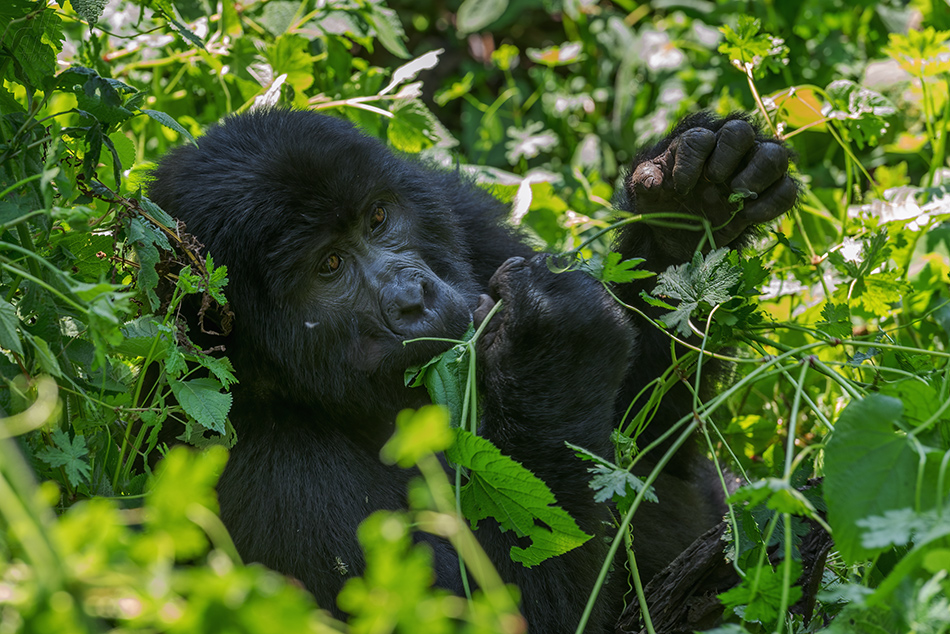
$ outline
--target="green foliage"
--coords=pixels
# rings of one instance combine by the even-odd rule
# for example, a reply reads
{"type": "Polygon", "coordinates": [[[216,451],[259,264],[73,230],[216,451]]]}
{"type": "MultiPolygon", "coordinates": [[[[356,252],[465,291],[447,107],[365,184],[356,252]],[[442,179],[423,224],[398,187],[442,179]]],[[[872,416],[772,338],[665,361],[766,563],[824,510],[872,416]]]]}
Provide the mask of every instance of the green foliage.
{"type": "Polygon", "coordinates": [[[603,263],[603,267],[599,272],[595,272],[595,276],[603,282],[612,283],[627,283],[639,279],[645,279],[654,275],[653,271],[637,270],[637,267],[645,261],[641,258],[634,258],[622,261],[620,253],[614,252],[610,252],[607,256],[603,263]]]}
{"type": "Polygon", "coordinates": [[[405,375],[405,382],[408,387],[425,387],[428,391],[432,402],[446,406],[450,412],[450,419],[453,426],[463,425],[466,400],[466,393],[471,365],[472,343],[475,332],[475,328],[470,326],[460,342],[442,354],[437,356],[422,366],[408,368],[405,375]]]}
{"type": "Polygon", "coordinates": [[[659,502],[652,488],[647,486],[643,480],[633,475],[628,469],[617,465],[578,446],[567,443],[579,458],[595,463],[593,467],[588,467],[588,472],[593,474],[589,485],[595,492],[594,499],[599,502],[611,501],[617,505],[617,509],[621,514],[625,514],[629,511],[636,496],[645,489],[644,499],[654,503],[659,502]]]}
{"type": "Polygon", "coordinates": [[[690,263],[675,266],[660,274],[653,294],[680,301],[675,309],[661,317],[661,321],[668,326],[675,328],[680,335],[687,337],[691,336],[690,316],[703,304],[711,307],[732,299],[732,287],[740,280],[741,269],[728,261],[730,250],[725,247],[711,252],[707,257],[697,251],[690,263]]]}
{"type": "Polygon", "coordinates": [[[720,29],[725,39],[724,43],[719,46],[719,52],[727,56],[732,64],[741,70],[750,73],[756,79],[762,78],[766,69],[775,72],[780,70],[781,66],[788,63],[787,57],[789,50],[782,39],[761,32],[761,22],[752,16],[741,13],[737,20],[737,26],[735,30],[729,24],[720,29]]]}
{"type": "Polygon", "coordinates": [[[850,404],[839,417],[835,430],[826,447],[825,492],[829,510],[829,518],[840,554],[849,563],[873,558],[889,547],[908,545],[912,533],[927,534],[930,527],[936,527],[930,514],[936,513],[950,489],[950,482],[938,475],[945,450],[929,446],[917,435],[927,429],[920,424],[931,419],[932,403],[937,394],[930,389],[923,400],[924,410],[916,417],[907,412],[899,398],[874,394],[850,404]],[[898,518],[906,521],[900,538],[889,528],[898,518]]]}
{"type": "Polygon", "coordinates": [[[530,538],[532,544],[526,548],[515,546],[511,547],[511,558],[529,567],[582,545],[592,537],[580,530],[569,514],[559,507],[553,495],[543,482],[488,441],[464,430],[457,429],[455,441],[446,452],[446,458],[469,471],[468,481],[461,490],[461,506],[463,514],[475,525],[478,521],[489,517],[497,519],[503,530],[513,530],[517,536],[530,538]]]}
{"type": "MultiPolygon", "coordinates": [[[[475,571],[488,571],[465,525],[456,521],[433,456],[453,439],[440,410],[401,414],[385,459],[419,468],[426,482],[407,514],[376,514],[359,532],[368,565],[339,598],[353,614],[349,625],[332,622],[297,586],[257,566],[242,566],[216,516],[212,487],[234,433],[227,419],[234,370],[210,333],[228,331],[227,275],[179,224],[141,194],[152,162],[179,143],[199,143],[203,128],[227,114],[270,105],[308,107],[347,118],[397,149],[462,170],[512,205],[512,219],[549,252],[568,252],[608,285],[646,279],[640,263],[610,252],[611,195],[635,151],[689,111],[753,110],[762,128],[794,147],[802,204],[761,239],[758,258],[706,253],[661,274],[649,302],[661,328],[685,346],[670,348],[670,369],[648,388],[617,430],[614,460],[589,455],[592,495],[617,504],[616,549],[656,474],[640,471],[642,458],[655,465],[669,445],[640,446],[664,393],[679,382],[695,391],[692,418],[673,426],[670,443],[698,428],[712,455],[747,481],[731,498],[730,554],[744,581],[721,598],[729,611],[718,632],[944,632],[950,622],[950,538],[945,517],[950,499],[950,222],[947,137],[950,132],[950,21],[941,0],[900,3],[694,3],[498,1],[422,2],[186,2],[5,0],[0,7],[0,569],[0,627],[15,631],[295,631],[516,632],[519,625],[509,591],[495,578],[480,578],[470,599],[432,589],[429,556],[409,538],[410,525],[449,538],[475,571]],[[829,526],[836,543],[810,625],[787,613],[797,598],[802,538],[813,524],[829,526]],[[728,390],[709,377],[711,354],[732,365],[735,382],[728,390]],[[162,443],[176,436],[203,452],[170,451],[162,443]]],[[[459,502],[472,521],[492,514],[534,542],[517,556],[529,566],[586,539],[557,507],[546,486],[471,432],[478,426],[472,352],[477,333],[417,374],[434,401],[447,405],[459,442],[447,451],[459,466],[459,502]]]]}
{"type": "Polygon", "coordinates": [[[60,429],[54,429],[51,435],[53,446],[45,447],[36,453],[36,457],[54,468],[62,467],[71,485],[76,486],[84,481],[88,481],[90,473],[90,465],[82,459],[89,453],[83,436],[77,436],[72,440],[60,429]]]}

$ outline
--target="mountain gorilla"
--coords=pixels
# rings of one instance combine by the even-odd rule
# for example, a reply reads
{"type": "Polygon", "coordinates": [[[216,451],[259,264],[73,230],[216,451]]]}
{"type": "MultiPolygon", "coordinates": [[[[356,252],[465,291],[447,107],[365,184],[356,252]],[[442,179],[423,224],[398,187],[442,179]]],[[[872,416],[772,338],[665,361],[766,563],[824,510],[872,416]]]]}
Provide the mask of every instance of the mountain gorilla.
{"type": "MultiPolygon", "coordinates": [[[[444,171],[392,152],[345,121],[305,111],[267,110],[227,118],[193,145],[176,149],[161,162],[149,191],[153,199],[185,225],[229,271],[228,297],[236,320],[225,345],[239,377],[230,418],[239,436],[218,488],[222,516],[242,556],[302,580],[322,607],[335,610],[335,597],[344,582],[338,562],[359,576],[365,564],[355,535],[358,524],[375,510],[405,508],[407,483],[415,472],[381,464],[378,457],[398,411],[427,403],[426,390],[403,387],[404,371],[446,349],[449,344],[429,341],[403,345],[404,340],[422,337],[457,338],[499,298],[505,301],[477,345],[482,416],[481,434],[548,483],[560,504],[592,538],[584,546],[529,569],[510,560],[509,551],[519,538],[485,521],[475,533],[505,580],[518,585],[530,632],[573,632],[606,554],[605,526],[610,510],[593,499],[586,465],[565,446],[566,441],[612,457],[610,433],[634,397],[670,364],[669,338],[620,307],[597,281],[581,272],[555,273],[505,221],[508,208],[456,171],[444,171]]],[[[720,120],[702,114],[682,122],[667,139],[637,158],[618,198],[620,209],[640,213],[675,210],[710,218],[718,245],[741,242],[753,224],[771,220],[794,205],[798,189],[787,173],[788,155],[780,142],[760,137],[741,116],[720,120]],[[727,197],[735,189],[754,193],[738,213],[727,197]]],[[[644,505],[633,521],[639,569],[647,580],[720,518],[725,509],[718,479],[700,452],[683,448],[655,485],[660,504],[644,505]]],[[[616,243],[625,258],[644,257],[652,271],[689,259],[702,233],[636,224],[623,230],[616,243]]],[[[433,550],[438,585],[462,593],[457,556],[447,542],[421,535],[433,550]]],[[[654,438],[688,409],[690,397],[668,399],[647,433],[654,438]]],[[[616,613],[603,600],[590,619],[589,632],[611,631],[616,613]]],[[[636,302],[642,283],[614,289],[626,302],[636,302]]]]}

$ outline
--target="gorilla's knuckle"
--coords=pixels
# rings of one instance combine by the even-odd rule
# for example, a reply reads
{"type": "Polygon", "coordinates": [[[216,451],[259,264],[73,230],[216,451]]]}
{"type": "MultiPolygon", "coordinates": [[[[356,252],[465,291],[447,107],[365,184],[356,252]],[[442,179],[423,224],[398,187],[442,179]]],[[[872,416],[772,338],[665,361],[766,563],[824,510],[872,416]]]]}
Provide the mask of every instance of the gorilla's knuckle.
{"type": "Polygon", "coordinates": [[[697,127],[686,131],[680,136],[681,145],[693,153],[709,153],[715,145],[716,139],[715,133],[706,128],[701,128],[697,127]]]}
{"type": "Polygon", "coordinates": [[[751,125],[744,121],[738,120],[734,120],[726,123],[719,133],[718,146],[728,154],[737,155],[745,154],[753,145],[755,137],[755,132],[751,125]]]}
{"type": "Polygon", "coordinates": [[[786,148],[780,142],[765,141],[760,143],[756,149],[753,160],[763,168],[773,173],[781,174],[787,171],[789,163],[789,154],[786,148]]]}

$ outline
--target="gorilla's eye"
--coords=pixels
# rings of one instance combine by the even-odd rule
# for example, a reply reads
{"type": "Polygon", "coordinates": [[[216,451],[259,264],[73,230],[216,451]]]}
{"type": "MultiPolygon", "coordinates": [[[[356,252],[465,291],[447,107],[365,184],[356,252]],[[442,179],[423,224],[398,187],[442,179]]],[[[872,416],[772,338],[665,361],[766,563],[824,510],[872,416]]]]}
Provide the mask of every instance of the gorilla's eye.
{"type": "Polygon", "coordinates": [[[380,204],[374,205],[374,208],[370,220],[370,226],[371,230],[376,230],[386,222],[387,218],[387,210],[380,204]]]}
{"type": "Polygon", "coordinates": [[[338,254],[334,253],[329,255],[320,267],[319,272],[324,275],[329,275],[335,273],[342,266],[343,260],[338,254]]]}

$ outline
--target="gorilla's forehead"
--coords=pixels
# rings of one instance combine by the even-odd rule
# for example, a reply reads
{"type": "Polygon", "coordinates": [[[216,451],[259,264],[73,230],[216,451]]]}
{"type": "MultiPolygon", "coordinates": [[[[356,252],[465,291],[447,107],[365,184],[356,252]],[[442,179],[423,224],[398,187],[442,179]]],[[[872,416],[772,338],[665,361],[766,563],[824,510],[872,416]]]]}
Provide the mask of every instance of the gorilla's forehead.
{"type": "Polygon", "coordinates": [[[236,143],[230,138],[224,139],[229,148],[253,148],[245,158],[249,171],[245,186],[259,193],[258,199],[265,203],[273,203],[295,214],[317,214],[325,227],[343,221],[355,211],[360,211],[378,197],[399,189],[405,174],[404,164],[394,158],[388,149],[377,140],[366,136],[344,121],[307,112],[265,112],[250,118],[251,125],[242,124],[232,131],[227,121],[220,129],[227,135],[236,134],[246,137],[236,143]]]}

